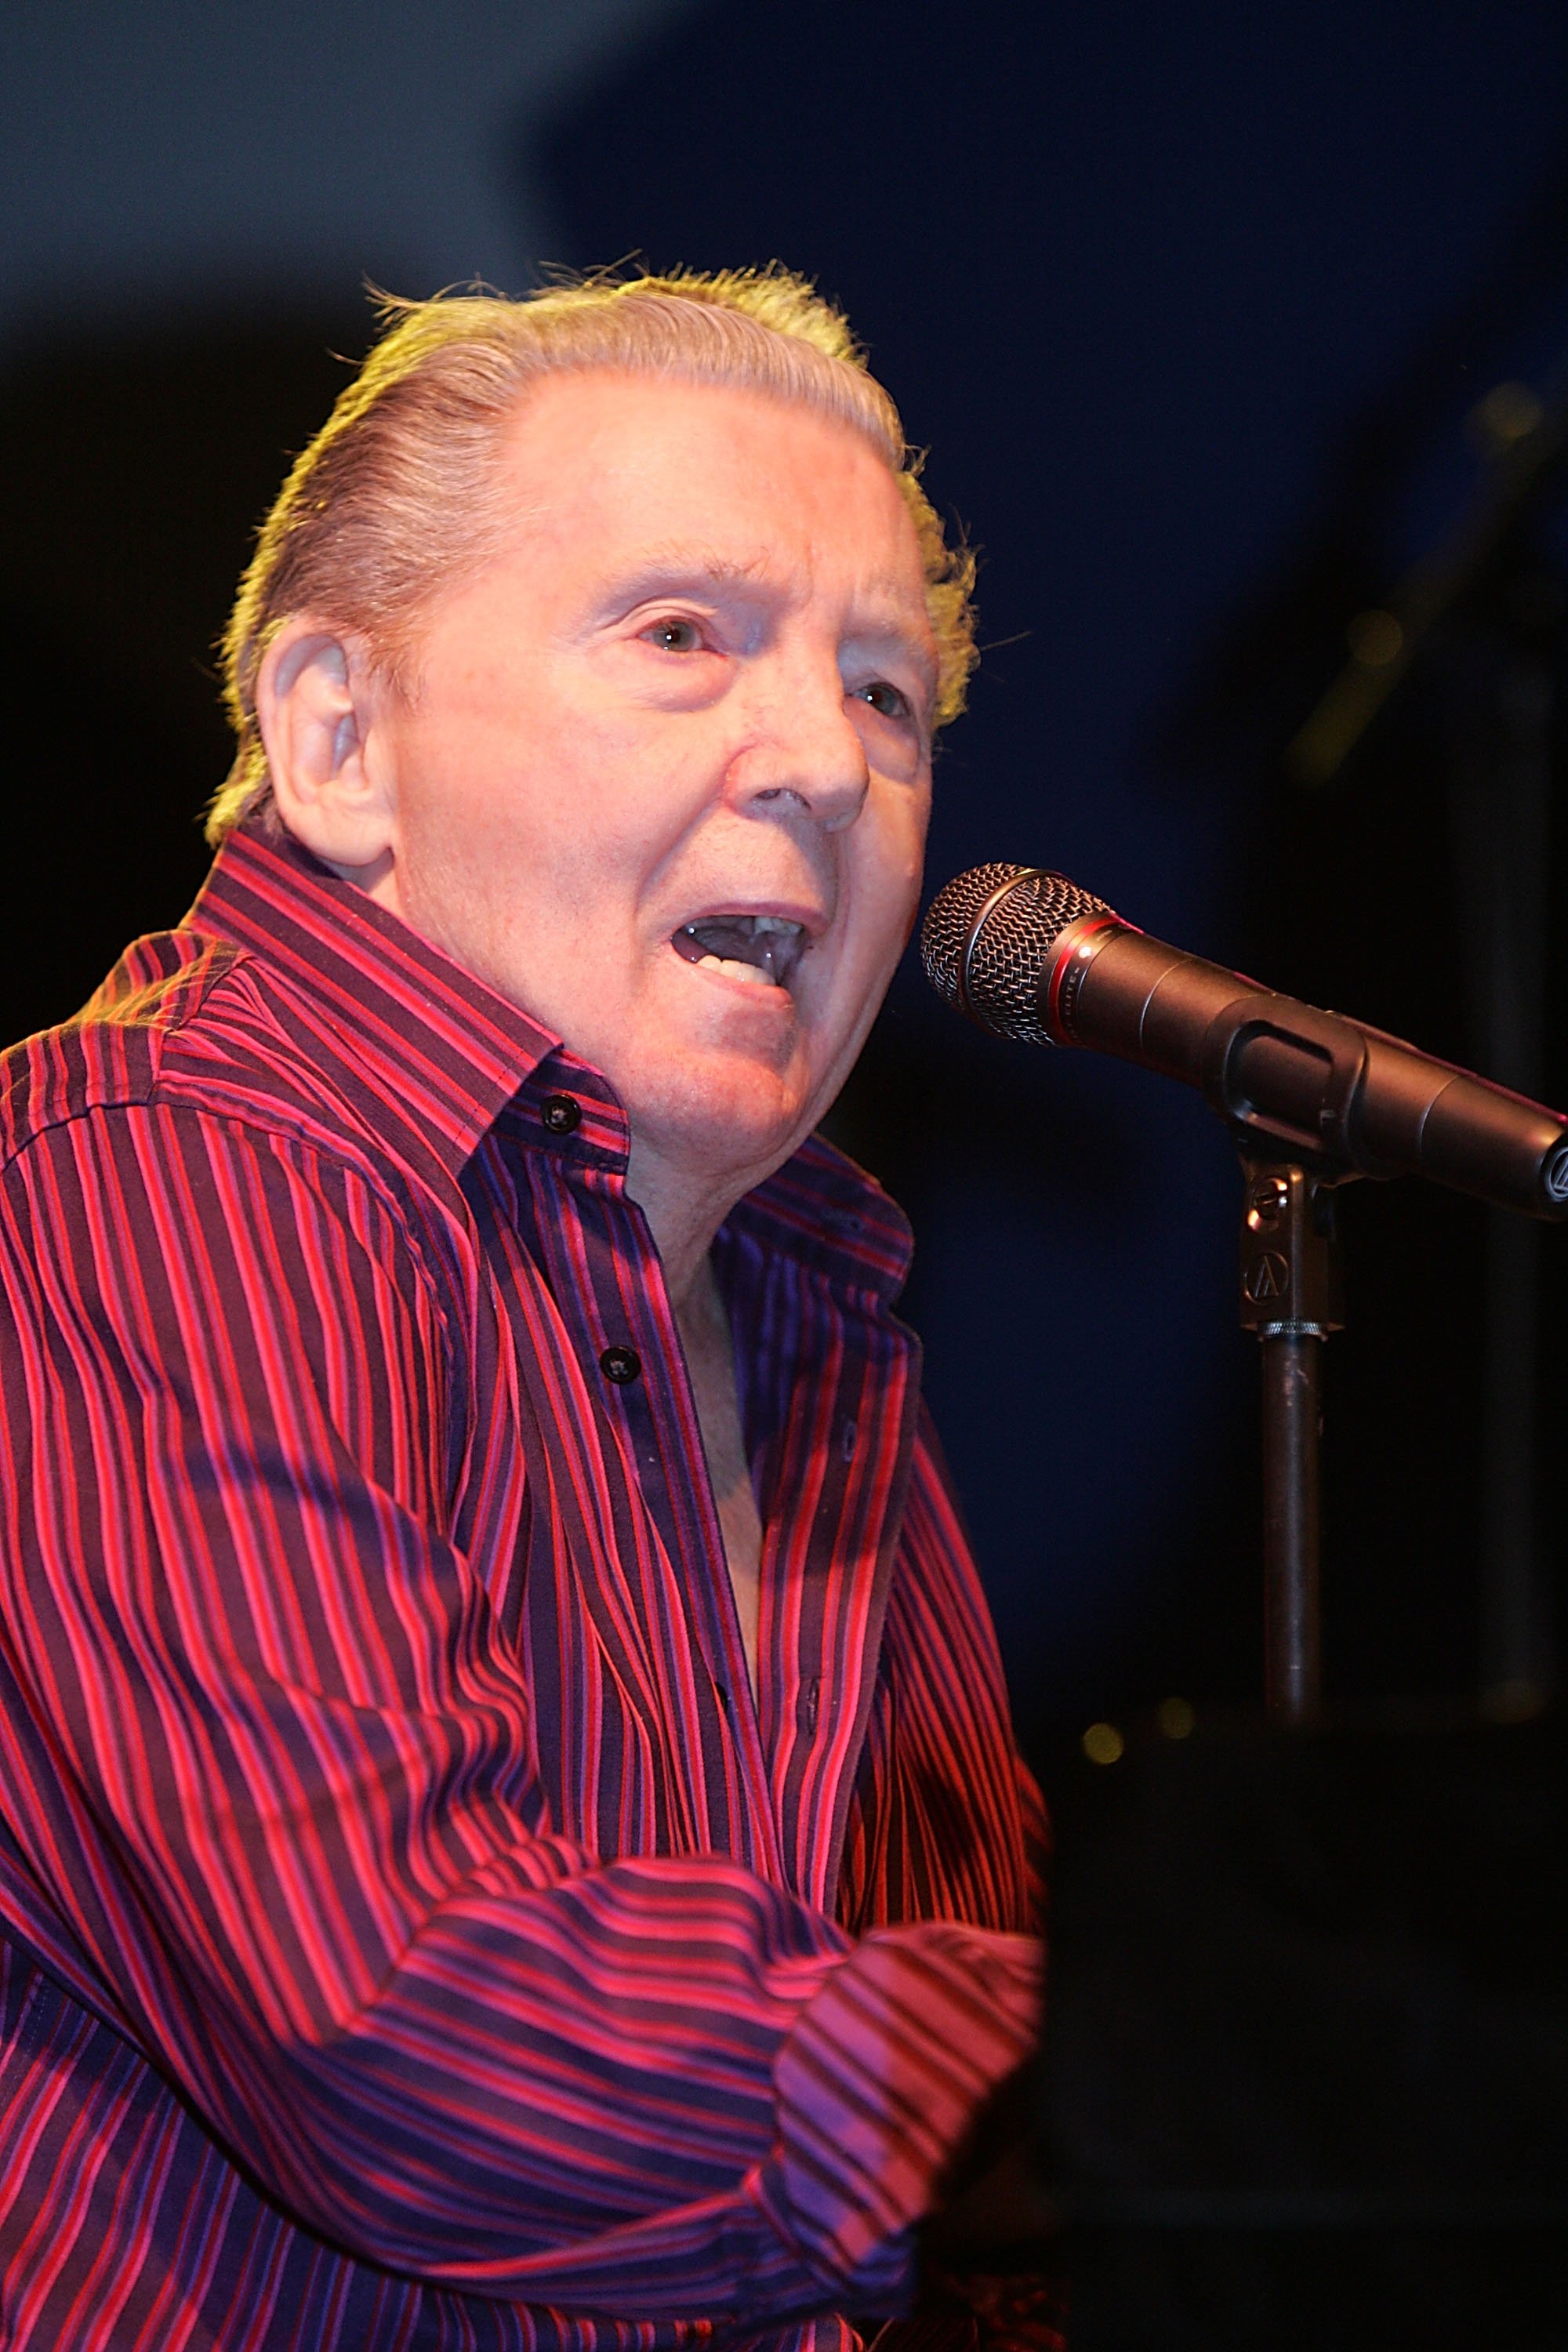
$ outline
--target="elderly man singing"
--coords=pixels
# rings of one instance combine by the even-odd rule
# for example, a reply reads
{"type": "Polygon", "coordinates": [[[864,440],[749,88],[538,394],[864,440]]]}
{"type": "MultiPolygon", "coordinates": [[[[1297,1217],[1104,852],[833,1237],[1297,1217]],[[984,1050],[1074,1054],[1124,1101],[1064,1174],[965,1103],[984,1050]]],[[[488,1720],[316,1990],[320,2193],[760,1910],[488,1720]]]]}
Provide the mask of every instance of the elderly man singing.
{"type": "Polygon", "coordinates": [[[750,2344],[841,2348],[887,2314],[919,2340],[918,2238],[979,2115],[1030,2047],[1037,1988],[1032,1792],[1015,1759],[992,1630],[921,1406],[918,1345],[894,1316],[908,1232],[888,1199],[812,1132],[856,1057],[911,925],[920,883],[934,729],[957,710],[973,656],[964,561],[946,551],[889,403],[830,308],[779,271],[605,283],[403,309],[281,493],[242,589],[226,647],[238,760],[211,816],[216,862],[184,925],[135,944],[80,1016],[6,1060],[0,1223],[5,1469],[0,1553],[0,2337],[15,2352],[447,2352],[750,2344]]]}

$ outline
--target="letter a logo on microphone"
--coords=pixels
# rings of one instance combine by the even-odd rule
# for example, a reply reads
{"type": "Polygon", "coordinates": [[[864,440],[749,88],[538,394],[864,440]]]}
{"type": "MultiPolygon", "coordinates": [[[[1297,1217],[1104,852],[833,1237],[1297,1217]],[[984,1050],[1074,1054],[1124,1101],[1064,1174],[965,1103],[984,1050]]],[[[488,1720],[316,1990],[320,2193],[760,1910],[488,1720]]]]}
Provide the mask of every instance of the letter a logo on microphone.
{"type": "Polygon", "coordinates": [[[1288,1293],[1289,1286],[1289,1270],[1287,1259],[1278,1252],[1265,1252],[1248,1265],[1244,1277],[1244,1291],[1249,1301],[1256,1304],[1273,1298],[1281,1298],[1288,1293]]]}

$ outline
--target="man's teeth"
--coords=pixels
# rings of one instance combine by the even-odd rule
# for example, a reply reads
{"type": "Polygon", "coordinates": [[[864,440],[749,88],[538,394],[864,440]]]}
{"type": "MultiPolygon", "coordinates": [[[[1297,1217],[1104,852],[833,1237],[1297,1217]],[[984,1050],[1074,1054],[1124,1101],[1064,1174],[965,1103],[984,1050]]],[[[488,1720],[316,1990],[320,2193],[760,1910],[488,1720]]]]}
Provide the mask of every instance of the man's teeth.
{"type": "Polygon", "coordinates": [[[803,925],[792,919],[765,915],[727,915],[700,919],[679,929],[671,942],[685,961],[709,964],[734,977],[760,985],[786,985],[806,943],[803,925]]]}
{"type": "Polygon", "coordinates": [[[702,966],[710,966],[736,979],[767,987],[775,987],[782,984],[770,967],[766,969],[745,961],[707,954],[700,960],[702,966]]]}

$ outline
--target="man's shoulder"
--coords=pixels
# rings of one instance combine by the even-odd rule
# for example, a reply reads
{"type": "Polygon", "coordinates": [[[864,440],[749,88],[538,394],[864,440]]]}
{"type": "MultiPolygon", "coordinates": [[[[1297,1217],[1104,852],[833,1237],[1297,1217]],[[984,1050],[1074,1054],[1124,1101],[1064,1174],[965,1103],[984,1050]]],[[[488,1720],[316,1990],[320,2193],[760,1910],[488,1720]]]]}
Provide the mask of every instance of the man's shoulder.
{"type": "Polygon", "coordinates": [[[39,1133],[101,1109],[148,1102],[156,1093],[169,1039],[189,1024],[237,961],[237,952],[220,941],[188,932],[167,932],[134,941],[86,1005],[69,1020],[25,1038],[0,1055],[0,1161],[8,1161],[39,1133]]]}
{"type": "Polygon", "coordinates": [[[184,927],[134,940],[82,1010],[65,1023],[23,1040],[0,1056],[0,1167],[49,1129],[92,1117],[141,1107],[202,1112],[271,1129],[331,1138],[331,1095],[297,1049],[258,958],[245,946],[184,927]]]}

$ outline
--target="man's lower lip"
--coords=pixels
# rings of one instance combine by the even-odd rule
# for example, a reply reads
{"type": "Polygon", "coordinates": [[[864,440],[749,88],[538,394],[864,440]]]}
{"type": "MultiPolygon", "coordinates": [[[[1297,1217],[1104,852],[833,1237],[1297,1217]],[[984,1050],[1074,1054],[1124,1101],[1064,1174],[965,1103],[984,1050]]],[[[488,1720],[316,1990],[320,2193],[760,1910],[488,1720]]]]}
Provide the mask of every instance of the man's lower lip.
{"type": "Polygon", "coordinates": [[[763,1004],[770,1003],[780,1005],[793,1003],[792,989],[790,983],[769,980],[746,980],[723,969],[716,959],[694,961],[679,958],[689,971],[726,986],[736,994],[763,1004]]]}

